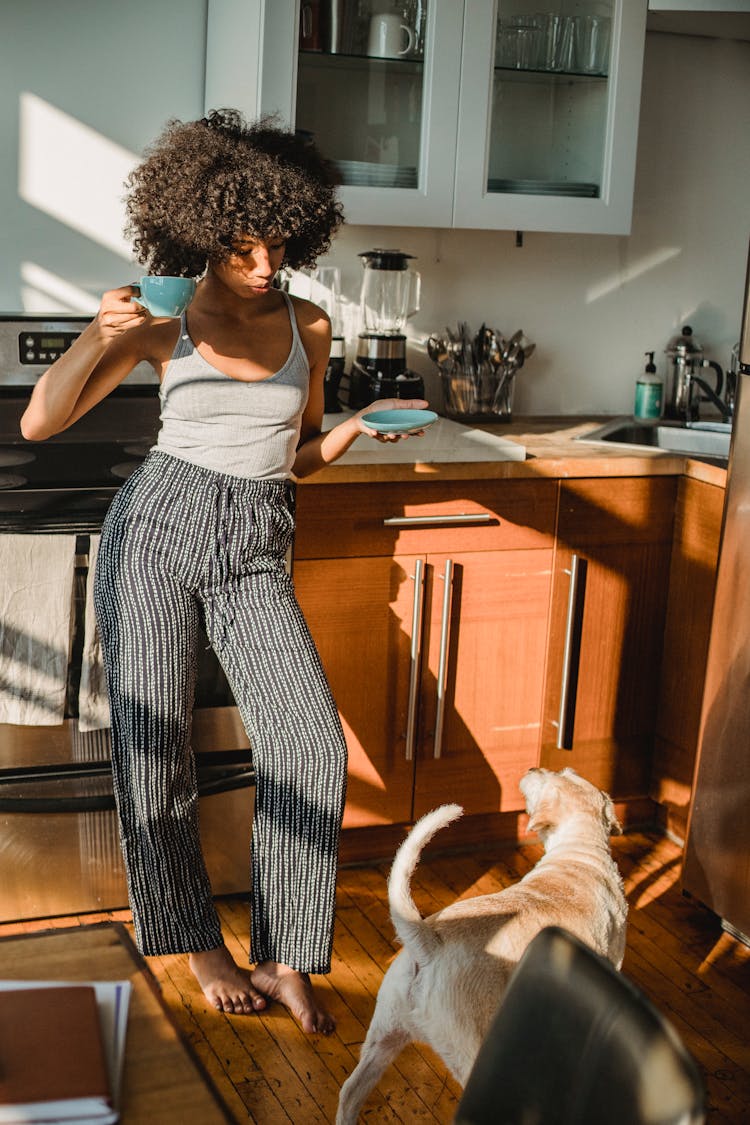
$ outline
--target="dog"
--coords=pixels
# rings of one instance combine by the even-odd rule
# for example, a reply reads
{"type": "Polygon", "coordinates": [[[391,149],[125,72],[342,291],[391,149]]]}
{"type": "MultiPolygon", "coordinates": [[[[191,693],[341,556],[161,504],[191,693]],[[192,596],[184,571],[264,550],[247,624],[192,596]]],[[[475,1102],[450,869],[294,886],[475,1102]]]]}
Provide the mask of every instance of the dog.
{"type": "Polygon", "coordinates": [[[397,852],[388,881],[389,906],[396,934],[403,947],[385,974],[358,1063],[340,1091],[336,1125],[354,1125],[365,1100],[385,1070],[407,1044],[415,1039],[429,1044],[463,1087],[516,964],[535,935],[547,925],[562,926],[620,968],[624,957],[627,908],[621,876],[609,849],[609,834],[621,832],[610,797],[568,767],[559,772],[532,767],[519,782],[529,817],[528,830],[538,833],[546,853],[518,883],[495,893],[459,901],[423,919],[411,897],[410,882],[423,848],[436,833],[463,814],[460,805],[442,805],[419,820],[397,852]]]}

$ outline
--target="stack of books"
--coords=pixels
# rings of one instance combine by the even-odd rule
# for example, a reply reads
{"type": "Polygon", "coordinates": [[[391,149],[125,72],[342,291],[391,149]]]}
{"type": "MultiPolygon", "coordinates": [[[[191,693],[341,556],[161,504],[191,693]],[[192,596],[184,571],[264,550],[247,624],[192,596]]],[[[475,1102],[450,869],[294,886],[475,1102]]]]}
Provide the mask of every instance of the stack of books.
{"type": "Polygon", "coordinates": [[[118,1102],[124,1056],[125,1038],[131,985],[128,981],[75,983],[0,980],[0,1125],[32,1125],[43,1122],[90,1123],[94,1125],[111,1125],[119,1120],[118,1102]]]}

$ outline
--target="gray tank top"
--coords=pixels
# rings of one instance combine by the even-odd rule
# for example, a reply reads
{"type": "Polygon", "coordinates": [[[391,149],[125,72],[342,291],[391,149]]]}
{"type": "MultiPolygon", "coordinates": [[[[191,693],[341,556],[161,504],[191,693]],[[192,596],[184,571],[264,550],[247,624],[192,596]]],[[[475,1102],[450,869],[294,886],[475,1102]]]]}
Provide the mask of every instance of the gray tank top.
{"type": "Polygon", "coordinates": [[[198,351],[188,333],[185,312],[181,318],[180,333],[160,388],[161,424],[156,449],[208,469],[245,478],[264,479],[284,479],[289,477],[295,457],[302,416],[308,398],[310,369],[308,359],[300,338],[291,298],[282,291],[288,309],[292,330],[292,346],[286,362],[276,373],[256,382],[239,381],[217,370],[198,351]]]}

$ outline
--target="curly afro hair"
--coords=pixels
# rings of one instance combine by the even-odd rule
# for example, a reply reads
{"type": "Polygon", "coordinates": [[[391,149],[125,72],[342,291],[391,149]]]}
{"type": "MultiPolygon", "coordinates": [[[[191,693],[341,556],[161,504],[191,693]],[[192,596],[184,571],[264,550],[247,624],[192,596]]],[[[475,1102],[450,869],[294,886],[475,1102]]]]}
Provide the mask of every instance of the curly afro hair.
{"type": "Polygon", "coordinates": [[[292,268],[311,266],[327,249],[344,216],[336,198],[333,168],[312,143],[300,135],[280,129],[268,117],[249,125],[236,110],[222,109],[196,122],[170,121],[126,181],[127,235],[131,238],[138,261],[154,273],[193,277],[203,274],[209,262],[225,260],[241,237],[264,241],[278,238],[286,241],[285,264],[292,268]]]}

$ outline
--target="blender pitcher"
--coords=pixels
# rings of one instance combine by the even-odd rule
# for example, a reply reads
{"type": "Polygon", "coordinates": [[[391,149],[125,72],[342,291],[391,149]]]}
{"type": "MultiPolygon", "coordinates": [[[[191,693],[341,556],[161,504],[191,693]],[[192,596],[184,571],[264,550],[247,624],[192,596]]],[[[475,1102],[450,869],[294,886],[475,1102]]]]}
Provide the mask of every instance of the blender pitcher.
{"type": "Polygon", "coordinates": [[[409,268],[408,263],[414,256],[396,250],[375,249],[358,254],[363,261],[364,273],[360,298],[361,330],[366,334],[376,336],[390,336],[402,334],[408,318],[415,314],[419,308],[421,281],[420,274],[409,268]]]}

